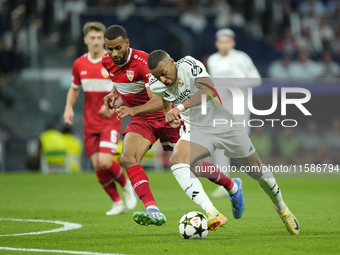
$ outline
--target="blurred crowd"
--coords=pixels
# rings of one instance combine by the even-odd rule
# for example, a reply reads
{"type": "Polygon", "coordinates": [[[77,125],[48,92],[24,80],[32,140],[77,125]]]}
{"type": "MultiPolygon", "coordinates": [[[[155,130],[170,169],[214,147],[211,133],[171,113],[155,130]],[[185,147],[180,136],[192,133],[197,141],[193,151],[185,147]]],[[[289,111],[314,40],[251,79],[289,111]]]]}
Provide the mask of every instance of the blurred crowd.
{"type": "Polygon", "coordinates": [[[280,164],[285,165],[292,164],[296,165],[313,164],[340,164],[340,117],[334,117],[326,126],[320,126],[314,118],[307,121],[304,127],[299,129],[291,127],[286,127],[274,133],[270,130],[266,130],[265,126],[253,128],[250,137],[260,157],[265,164],[280,165],[280,164]]]}

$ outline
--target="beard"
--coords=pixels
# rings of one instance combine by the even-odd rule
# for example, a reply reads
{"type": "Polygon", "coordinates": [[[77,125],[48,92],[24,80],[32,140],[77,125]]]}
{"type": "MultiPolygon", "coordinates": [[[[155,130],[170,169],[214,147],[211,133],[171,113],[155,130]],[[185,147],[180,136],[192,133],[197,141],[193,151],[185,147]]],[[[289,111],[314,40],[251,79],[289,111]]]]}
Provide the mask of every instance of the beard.
{"type": "Polygon", "coordinates": [[[129,49],[127,49],[125,53],[124,53],[122,58],[118,61],[111,57],[113,61],[116,65],[120,65],[124,64],[127,58],[127,55],[129,51],[129,49]]]}

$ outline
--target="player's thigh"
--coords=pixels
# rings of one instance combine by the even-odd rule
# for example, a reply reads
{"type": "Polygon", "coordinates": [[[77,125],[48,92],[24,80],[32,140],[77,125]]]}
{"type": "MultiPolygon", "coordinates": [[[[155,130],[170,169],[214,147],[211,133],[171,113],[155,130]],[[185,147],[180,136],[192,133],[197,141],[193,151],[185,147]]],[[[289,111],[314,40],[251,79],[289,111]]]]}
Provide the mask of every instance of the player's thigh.
{"type": "Polygon", "coordinates": [[[95,170],[98,171],[100,170],[99,161],[99,152],[97,152],[93,153],[90,157],[90,158],[92,162],[92,164],[95,170]]]}
{"type": "Polygon", "coordinates": [[[121,160],[122,163],[135,164],[135,163],[139,164],[141,160],[146,153],[150,148],[152,144],[150,141],[141,135],[137,133],[133,132],[129,132],[127,133],[126,133],[124,138],[123,145],[121,160]]]}
{"type": "Polygon", "coordinates": [[[241,166],[245,167],[249,167],[247,169],[247,174],[253,178],[260,178],[263,174],[262,170],[263,164],[255,150],[255,152],[254,153],[246,157],[240,158],[235,158],[241,166]]]}
{"type": "Polygon", "coordinates": [[[170,157],[169,164],[171,166],[181,163],[192,165],[192,164],[200,159],[205,157],[210,154],[209,150],[202,146],[184,139],[180,139],[174,148],[172,156],[170,157]]]}

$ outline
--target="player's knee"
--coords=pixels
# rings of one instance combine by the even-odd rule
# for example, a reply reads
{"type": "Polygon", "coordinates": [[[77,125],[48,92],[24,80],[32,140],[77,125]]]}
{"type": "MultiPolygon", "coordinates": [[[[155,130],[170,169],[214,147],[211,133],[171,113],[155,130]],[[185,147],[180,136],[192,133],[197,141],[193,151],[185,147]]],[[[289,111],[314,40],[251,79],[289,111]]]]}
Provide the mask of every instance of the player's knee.
{"type": "Polygon", "coordinates": [[[123,154],[120,158],[120,161],[123,166],[127,169],[135,165],[139,164],[138,160],[135,157],[123,154]]]}
{"type": "Polygon", "coordinates": [[[174,154],[173,154],[170,158],[168,163],[170,167],[174,165],[179,164],[184,162],[182,158],[183,157],[178,156],[180,155],[174,154]]]}
{"type": "Polygon", "coordinates": [[[107,169],[111,167],[112,163],[113,160],[112,160],[104,159],[106,160],[101,160],[99,161],[99,165],[100,169],[107,169]]]}

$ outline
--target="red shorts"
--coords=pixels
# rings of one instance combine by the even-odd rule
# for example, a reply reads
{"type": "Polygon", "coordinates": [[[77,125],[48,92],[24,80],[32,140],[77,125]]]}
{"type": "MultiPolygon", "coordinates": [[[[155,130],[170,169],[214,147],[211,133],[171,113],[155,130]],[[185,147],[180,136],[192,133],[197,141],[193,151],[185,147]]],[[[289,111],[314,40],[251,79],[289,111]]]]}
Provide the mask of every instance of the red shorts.
{"type": "Polygon", "coordinates": [[[109,153],[115,155],[116,155],[117,145],[119,141],[121,129],[121,125],[110,126],[108,125],[103,127],[100,131],[89,128],[84,127],[84,136],[85,150],[87,157],[89,157],[93,154],[97,152],[109,153]]]}
{"type": "Polygon", "coordinates": [[[180,127],[175,129],[170,126],[165,120],[145,121],[140,120],[131,120],[130,122],[122,134],[124,135],[129,132],[137,133],[148,139],[153,145],[159,138],[164,151],[172,151],[175,145],[180,137],[179,133],[180,127]]]}

